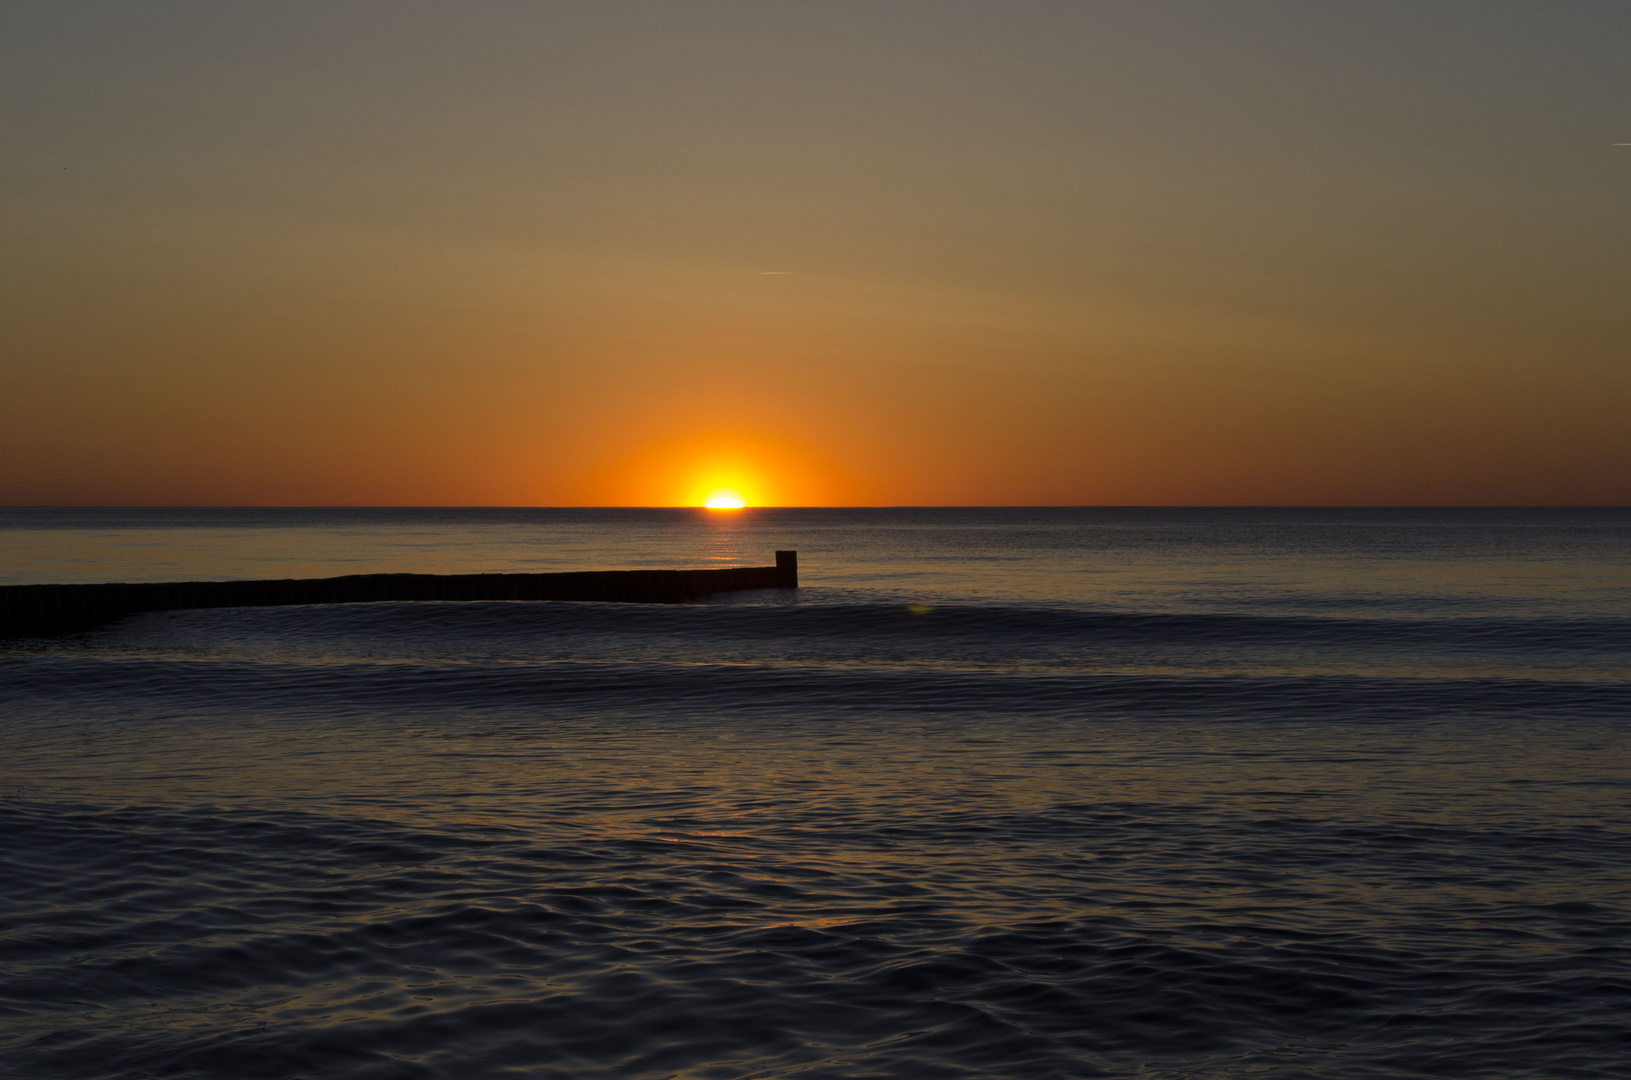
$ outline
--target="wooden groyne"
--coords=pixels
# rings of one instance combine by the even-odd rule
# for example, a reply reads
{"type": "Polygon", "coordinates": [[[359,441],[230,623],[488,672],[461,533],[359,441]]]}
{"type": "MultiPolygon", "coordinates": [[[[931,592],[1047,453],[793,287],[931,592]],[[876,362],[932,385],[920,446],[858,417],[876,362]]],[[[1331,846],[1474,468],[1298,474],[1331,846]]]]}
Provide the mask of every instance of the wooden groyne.
{"type": "Polygon", "coordinates": [[[350,575],[330,578],[250,581],[18,585],[0,587],[0,637],[35,636],[88,628],[141,612],[203,608],[420,601],[586,601],[640,603],[680,603],[730,591],[798,587],[796,551],[776,551],[776,566],[681,570],[642,570],[444,575],[407,573],[350,575]]]}

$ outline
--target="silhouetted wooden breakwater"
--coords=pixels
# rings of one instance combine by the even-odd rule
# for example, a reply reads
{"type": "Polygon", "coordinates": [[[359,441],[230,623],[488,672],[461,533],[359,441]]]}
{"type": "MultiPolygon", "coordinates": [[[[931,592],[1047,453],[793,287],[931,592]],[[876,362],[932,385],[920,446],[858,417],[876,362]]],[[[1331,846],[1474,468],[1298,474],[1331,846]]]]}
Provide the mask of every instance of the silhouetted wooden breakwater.
{"type": "Polygon", "coordinates": [[[250,581],[16,585],[0,587],[0,636],[36,636],[97,626],[134,613],[200,608],[419,601],[583,601],[639,603],[679,603],[726,592],[798,586],[796,552],[777,551],[776,566],[686,570],[642,570],[446,575],[422,574],[365,574],[329,578],[250,581]]]}

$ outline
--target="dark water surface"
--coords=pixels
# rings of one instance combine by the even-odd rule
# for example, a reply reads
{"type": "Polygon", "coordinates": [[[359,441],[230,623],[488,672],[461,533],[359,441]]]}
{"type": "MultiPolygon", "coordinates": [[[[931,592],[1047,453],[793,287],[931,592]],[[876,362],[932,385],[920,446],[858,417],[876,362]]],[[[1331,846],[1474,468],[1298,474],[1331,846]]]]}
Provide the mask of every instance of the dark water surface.
{"type": "Polygon", "coordinates": [[[775,547],[799,549],[806,588],[691,605],[391,604],[156,613],[64,639],[0,642],[0,1075],[34,1078],[943,1077],[1627,1077],[1631,1060],[1631,511],[833,511],[706,516],[686,511],[0,511],[0,568],[10,582],[297,576],[381,569],[437,571],[765,563],[775,547]]]}

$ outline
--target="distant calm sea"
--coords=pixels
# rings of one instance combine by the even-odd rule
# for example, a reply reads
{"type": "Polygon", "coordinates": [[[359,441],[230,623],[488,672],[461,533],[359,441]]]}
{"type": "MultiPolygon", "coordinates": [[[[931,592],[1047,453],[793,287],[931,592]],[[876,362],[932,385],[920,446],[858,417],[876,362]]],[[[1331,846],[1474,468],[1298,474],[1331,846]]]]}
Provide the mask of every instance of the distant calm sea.
{"type": "Polygon", "coordinates": [[[687,605],[391,604],[156,613],[60,640],[0,640],[0,1076],[23,1078],[449,1078],[1307,1078],[1631,1077],[1631,510],[755,510],[725,518],[688,510],[0,511],[0,582],[262,578],[389,570],[444,572],[770,563],[774,548],[798,549],[805,587],[687,605]]]}

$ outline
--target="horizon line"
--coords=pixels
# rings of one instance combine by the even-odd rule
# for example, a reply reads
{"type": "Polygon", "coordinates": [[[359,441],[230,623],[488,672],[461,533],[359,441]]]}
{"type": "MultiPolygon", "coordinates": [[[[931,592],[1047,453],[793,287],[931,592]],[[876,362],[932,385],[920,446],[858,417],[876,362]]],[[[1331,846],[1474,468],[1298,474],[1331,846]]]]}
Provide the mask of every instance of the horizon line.
{"type": "MultiPolygon", "coordinates": [[[[911,509],[962,510],[1131,509],[1254,509],[1258,510],[1291,509],[1441,509],[1539,510],[1544,509],[1631,509],[1631,503],[1050,503],[1021,504],[955,504],[905,503],[897,504],[751,505],[731,510],[735,512],[759,510],[906,510],[911,509]]],[[[157,503],[121,504],[40,503],[0,505],[0,511],[17,510],[619,510],[640,511],[663,510],[706,510],[705,506],[689,504],[644,505],[577,504],[456,504],[424,503],[411,504],[157,503]]]]}

